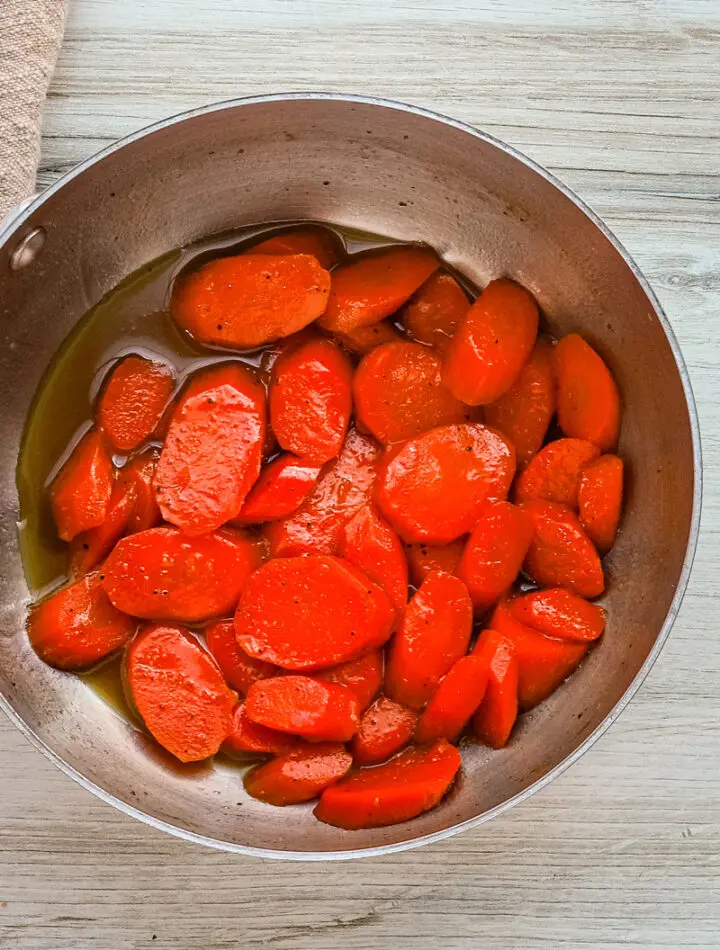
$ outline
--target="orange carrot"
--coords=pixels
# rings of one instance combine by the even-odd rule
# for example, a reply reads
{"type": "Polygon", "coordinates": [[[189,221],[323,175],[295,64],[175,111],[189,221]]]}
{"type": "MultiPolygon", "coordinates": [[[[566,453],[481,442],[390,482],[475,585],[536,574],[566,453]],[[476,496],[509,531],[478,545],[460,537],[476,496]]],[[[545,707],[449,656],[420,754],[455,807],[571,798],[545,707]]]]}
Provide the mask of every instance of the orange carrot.
{"type": "Polygon", "coordinates": [[[215,259],[188,274],[182,274],[173,287],[171,313],[178,325],[202,343],[240,349],[253,348],[297,332],[319,317],[325,311],[330,291],[330,274],[320,265],[315,257],[307,254],[279,255],[245,253],[238,256],[215,259]]]}
{"type": "Polygon", "coordinates": [[[332,331],[346,333],[358,328],[379,322],[397,311],[439,266],[439,260],[431,249],[419,246],[394,246],[353,259],[333,270],[330,293],[327,308],[320,322],[321,326],[332,331]]]}
{"type": "Polygon", "coordinates": [[[382,321],[368,326],[359,327],[345,333],[336,333],[335,337],[349,352],[365,355],[379,345],[401,341],[404,339],[390,321],[382,321]]]}
{"type": "Polygon", "coordinates": [[[372,504],[363,508],[345,524],[341,537],[340,554],[374,581],[385,591],[394,607],[399,610],[403,608],[407,602],[408,590],[408,566],[402,545],[394,531],[379,514],[372,504]]]}
{"type": "Polygon", "coordinates": [[[93,429],[86,434],[77,445],[50,487],[50,501],[60,539],[69,542],[78,534],[102,524],[107,517],[114,481],[113,465],[102,434],[93,429]]]}
{"type": "Polygon", "coordinates": [[[577,518],[567,506],[541,500],[533,500],[523,504],[521,508],[529,514],[535,524],[535,533],[525,561],[525,569],[538,585],[549,587],[565,587],[581,597],[592,600],[603,592],[604,582],[602,566],[596,551],[577,518]]]}
{"type": "Polygon", "coordinates": [[[444,382],[457,398],[470,405],[485,405],[499,399],[516,382],[523,367],[529,358],[536,340],[539,314],[537,304],[529,292],[510,280],[502,279],[491,282],[472,306],[461,323],[448,347],[445,358],[444,382]]]}
{"type": "Polygon", "coordinates": [[[120,452],[132,451],[145,441],[155,432],[174,389],[175,381],[174,371],[166,363],[133,355],[123,358],[112,370],[100,396],[97,413],[98,424],[112,446],[120,452]]]}
{"type": "Polygon", "coordinates": [[[578,334],[570,334],[559,341],[554,351],[558,391],[558,420],[561,428],[567,436],[594,442],[603,453],[612,450],[617,443],[619,427],[620,403],[617,387],[608,368],[600,356],[578,334]]]}
{"type": "Polygon", "coordinates": [[[410,544],[405,546],[409,567],[411,583],[418,588],[430,571],[439,570],[449,574],[454,574],[462,556],[466,542],[464,537],[444,545],[432,545],[425,543],[410,544]]]}
{"type": "Polygon", "coordinates": [[[311,745],[301,745],[250,771],[243,782],[249,795],[274,806],[284,806],[296,804],[314,799],[325,789],[342,778],[352,765],[352,758],[343,745],[338,743],[320,743],[311,745]]]}
{"type": "Polygon", "coordinates": [[[245,653],[237,642],[233,620],[217,622],[204,629],[207,647],[217,663],[228,685],[245,696],[251,685],[259,680],[278,675],[280,669],[272,664],[254,658],[245,653]]]}
{"type": "Polygon", "coordinates": [[[244,703],[238,703],[233,711],[232,730],[222,744],[221,750],[231,756],[238,756],[244,759],[248,753],[271,754],[276,755],[285,753],[296,747],[299,740],[295,737],[253,722],[247,715],[244,703]]]}
{"type": "Polygon", "coordinates": [[[382,695],[368,708],[360,720],[358,731],[352,741],[352,753],[355,764],[364,766],[377,764],[388,759],[406,745],[412,737],[419,715],[414,711],[382,695]]]}
{"type": "Polygon", "coordinates": [[[440,272],[433,275],[424,283],[402,310],[400,318],[409,336],[418,342],[435,347],[440,353],[444,353],[451,339],[470,308],[470,303],[465,292],[455,278],[448,273],[440,272]]]}
{"type": "Polygon", "coordinates": [[[162,520],[162,516],[157,503],[153,482],[160,453],[156,448],[149,448],[126,463],[121,472],[122,479],[130,485],[134,499],[134,503],[127,525],[128,533],[143,531],[159,525],[162,520]]]}
{"type": "Polygon", "coordinates": [[[438,572],[430,572],[405,610],[401,625],[390,646],[386,674],[386,692],[392,698],[413,709],[422,709],[432,696],[442,678],[467,650],[472,628],[472,605],[465,586],[458,578],[438,572]]]}
{"type": "Polygon", "coordinates": [[[424,541],[439,544],[450,542],[471,530],[486,499],[506,498],[515,470],[515,454],[512,445],[498,432],[480,424],[462,424],[439,427],[406,442],[398,451],[387,456],[379,472],[375,498],[379,508],[404,541],[411,543],[424,541]]]}
{"type": "Polygon", "coordinates": [[[344,253],[343,243],[335,233],[328,229],[320,227],[303,227],[290,229],[272,236],[253,246],[250,250],[250,254],[294,255],[299,254],[312,255],[324,269],[329,270],[338,263],[344,253]]]}
{"type": "Polygon", "coordinates": [[[511,640],[494,630],[486,629],[481,634],[472,652],[476,656],[482,656],[489,664],[489,675],[486,691],[481,704],[473,716],[472,725],[476,737],[492,748],[499,749],[506,745],[518,715],[518,681],[519,671],[515,648],[511,640]]]}
{"type": "Polygon", "coordinates": [[[551,442],[539,451],[518,478],[515,488],[515,500],[521,502],[539,498],[564,504],[577,510],[579,485],[581,471],[599,456],[599,449],[591,442],[579,439],[564,438],[551,442]]]}
{"type": "Polygon", "coordinates": [[[126,530],[136,504],[135,487],[122,470],[116,476],[106,517],[102,524],[76,535],[71,542],[70,551],[70,561],[71,573],[75,576],[80,576],[96,567],[103,560],[126,530]]]}
{"type": "Polygon", "coordinates": [[[514,619],[548,636],[559,639],[583,642],[593,641],[602,635],[605,625],[605,611],[600,606],[589,603],[571,592],[560,587],[550,590],[536,591],[514,598],[508,602],[508,609],[514,619]]]}
{"type": "Polygon", "coordinates": [[[360,711],[364,711],[380,690],[383,680],[383,655],[381,651],[375,651],[356,659],[347,661],[336,666],[314,673],[314,677],[323,681],[345,686],[355,693],[358,699],[360,711]]]}
{"type": "Polygon", "coordinates": [[[264,468],[234,521],[239,524],[256,524],[277,520],[291,514],[298,509],[316,483],[322,467],[320,464],[296,457],[289,452],[277,457],[264,468]]]}
{"type": "Polygon", "coordinates": [[[259,474],[265,434],[265,396],[262,388],[241,363],[225,363],[201,372],[193,379],[174,411],[155,477],[155,487],[160,508],[165,519],[181,528],[186,534],[199,535],[214,530],[236,515],[259,474]]]}
{"type": "Polygon", "coordinates": [[[251,686],[247,694],[245,706],[247,715],[250,720],[281,732],[296,734],[315,741],[348,741],[357,731],[359,716],[359,705],[356,695],[346,687],[301,675],[285,675],[258,681],[251,686]]]}
{"type": "Polygon", "coordinates": [[[77,670],[89,667],[124,645],[135,631],[136,621],[115,609],[108,599],[102,587],[102,575],[97,571],[55,592],[31,608],[27,626],[29,639],[38,655],[48,664],[60,669],[77,670]]]}
{"type": "Polygon", "coordinates": [[[603,456],[583,470],[581,474],[578,493],[579,517],[581,524],[602,555],[606,553],[614,546],[622,509],[623,485],[623,462],[618,456],[608,454],[603,456]]]}
{"type": "Polygon", "coordinates": [[[227,686],[215,662],[184,628],[172,625],[153,624],[144,628],[132,642],[127,651],[125,673],[133,701],[153,737],[167,750],[182,762],[198,761],[215,754],[232,730],[235,695],[227,686]]]}
{"type": "Polygon", "coordinates": [[[273,559],[257,570],[247,581],[235,619],[238,643],[250,655],[290,670],[314,670],[330,667],[354,658],[380,646],[390,637],[395,613],[386,594],[371,580],[347,562],[339,558],[320,556],[305,556],[273,559]]]}
{"type": "Polygon", "coordinates": [[[479,655],[463,656],[454,664],[442,680],[421,716],[415,731],[416,742],[429,743],[444,738],[453,742],[457,741],[465,725],[479,706],[485,694],[489,675],[489,659],[479,655]]]}
{"type": "Polygon", "coordinates": [[[442,382],[442,361],[433,351],[419,344],[410,342],[397,342],[378,346],[365,356],[356,371],[353,388],[358,423],[385,445],[403,441],[435,427],[460,422],[471,421],[471,410],[456,399],[442,382]]]}

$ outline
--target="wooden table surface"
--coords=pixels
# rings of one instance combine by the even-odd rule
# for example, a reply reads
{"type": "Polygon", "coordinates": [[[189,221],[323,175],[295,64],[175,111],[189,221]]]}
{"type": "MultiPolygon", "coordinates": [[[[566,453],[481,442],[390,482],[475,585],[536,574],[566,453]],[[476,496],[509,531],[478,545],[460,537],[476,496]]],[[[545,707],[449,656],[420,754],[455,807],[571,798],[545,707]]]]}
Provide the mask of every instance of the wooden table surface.
{"type": "Polygon", "coordinates": [[[394,950],[498,949],[720,948],[720,643],[718,605],[720,402],[717,392],[720,342],[720,3],[714,0],[453,0],[112,0],[72,0],[66,40],[47,106],[40,183],[47,184],[100,147],[159,118],[200,104],[244,94],[315,89],[377,94],[428,106],[478,125],[548,166],[589,201],[636,257],[667,310],[689,364],[704,432],[706,493],[702,536],[691,586],[670,641],[646,684],[620,720],[577,765],[532,800],[478,830],[424,849],[373,860],[331,865],[297,865],[232,856],[184,843],[126,817],[91,796],[56,770],[5,721],[0,722],[0,850],[0,949],[5,950],[177,950],[390,948],[394,950]]]}

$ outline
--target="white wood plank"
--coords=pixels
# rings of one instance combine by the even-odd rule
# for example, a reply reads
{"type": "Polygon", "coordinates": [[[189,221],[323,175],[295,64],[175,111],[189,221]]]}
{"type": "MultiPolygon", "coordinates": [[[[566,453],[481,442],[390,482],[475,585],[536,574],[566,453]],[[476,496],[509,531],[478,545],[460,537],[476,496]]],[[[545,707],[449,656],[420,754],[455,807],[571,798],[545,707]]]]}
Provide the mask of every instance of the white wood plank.
{"type": "Polygon", "coordinates": [[[138,950],[146,947],[184,950],[390,948],[401,950],[544,950],[605,950],[610,947],[711,949],[720,946],[720,729],[720,649],[716,613],[720,586],[714,557],[720,542],[720,401],[716,396],[720,348],[720,148],[720,5],[714,0],[515,0],[458,0],[452,5],[431,0],[153,0],[73,0],[67,38],[47,108],[41,181],[44,185],[101,146],[157,118],[213,100],[268,91],[330,89],[384,95],[438,109],[486,128],[556,171],[601,213],[645,270],[675,327],[691,371],[703,424],[706,476],[704,527],[693,580],[670,642],[649,680],[624,716],[583,760],[536,798],[483,828],[420,851],[337,866],[297,866],[239,858],[190,846],[138,824],[92,798],[45,762],[7,722],[0,723],[2,850],[0,869],[0,948],[6,950],[138,950]]]}

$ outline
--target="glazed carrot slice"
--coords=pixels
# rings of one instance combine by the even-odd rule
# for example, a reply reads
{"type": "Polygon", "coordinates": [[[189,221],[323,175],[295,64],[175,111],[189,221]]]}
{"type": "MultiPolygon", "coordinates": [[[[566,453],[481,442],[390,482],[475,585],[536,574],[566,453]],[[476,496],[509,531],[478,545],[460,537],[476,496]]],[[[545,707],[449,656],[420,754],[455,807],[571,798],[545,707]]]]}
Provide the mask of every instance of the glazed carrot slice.
{"type": "Polygon", "coordinates": [[[142,630],[129,646],[126,654],[125,677],[134,703],[152,736],[167,750],[182,762],[198,761],[215,754],[232,731],[236,696],[227,686],[214,660],[184,628],[175,625],[153,624],[142,630]]]}
{"type": "Polygon", "coordinates": [[[401,625],[390,646],[386,674],[386,693],[395,700],[413,709],[422,709],[432,696],[442,678],[467,650],[472,628],[472,605],[465,585],[456,577],[438,572],[430,572],[405,610],[401,625]]]}
{"type": "Polygon", "coordinates": [[[249,753],[257,753],[277,755],[282,754],[297,746],[298,741],[295,737],[253,722],[247,715],[244,703],[238,703],[233,711],[232,730],[222,744],[221,750],[231,756],[239,755],[242,759],[249,753]]]}
{"type": "Polygon", "coordinates": [[[570,334],[559,341],[554,350],[555,368],[558,390],[558,421],[563,432],[569,437],[588,440],[595,443],[601,451],[607,452],[613,449],[617,442],[619,429],[620,401],[617,386],[608,368],[600,356],[577,334],[570,334]]]}
{"type": "Polygon", "coordinates": [[[236,515],[259,474],[265,434],[265,397],[263,389],[243,365],[236,363],[226,363],[203,371],[195,376],[174,411],[156,471],[155,486],[158,502],[164,518],[190,535],[200,535],[214,530],[236,515]]]}
{"type": "Polygon", "coordinates": [[[150,620],[180,620],[188,622],[199,622],[230,613],[235,609],[244,583],[261,561],[262,553],[258,543],[237,533],[225,530],[204,536],[188,537],[174,527],[159,527],[127,536],[119,541],[104,565],[105,589],[112,603],[126,614],[150,620]]]}
{"type": "Polygon", "coordinates": [[[415,731],[415,740],[420,743],[430,743],[442,738],[455,742],[459,737],[465,725],[479,706],[485,694],[489,675],[489,659],[480,655],[460,657],[443,678],[420,718],[415,731]]]}
{"type": "Polygon", "coordinates": [[[281,519],[297,510],[317,482],[322,466],[318,463],[299,458],[291,453],[286,453],[276,458],[264,468],[234,521],[240,524],[256,524],[281,519]]]}
{"type": "Polygon", "coordinates": [[[441,544],[452,541],[471,530],[486,499],[506,498],[515,470],[515,454],[512,446],[501,433],[480,424],[461,424],[439,427],[408,441],[396,452],[386,456],[379,472],[375,495],[377,505],[403,540],[409,543],[426,542],[441,544]]]}
{"type": "Polygon", "coordinates": [[[385,591],[394,607],[399,610],[403,608],[407,602],[408,590],[408,567],[402,544],[394,531],[373,505],[367,505],[351,518],[344,527],[341,537],[340,554],[374,581],[385,591]]]}
{"type": "Polygon", "coordinates": [[[245,705],[247,715],[252,721],[279,731],[300,735],[308,739],[319,741],[348,741],[357,731],[359,716],[359,705],[356,695],[346,687],[301,675],[286,675],[255,682],[248,692],[245,705]]]}
{"type": "Polygon", "coordinates": [[[440,425],[471,421],[471,410],[456,399],[443,384],[441,359],[433,351],[419,344],[410,342],[398,342],[381,345],[363,358],[355,374],[353,389],[358,422],[384,445],[403,441],[440,425]]]}
{"type": "Polygon", "coordinates": [[[34,649],[45,662],[59,669],[76,670],[87,668],[123,646],[135,632],[136,621],[115,609],[105,594],[100,573],[94,572],[55,592],[31,608],[27,626],[29,639],[34,649]]]}
{"type": "Polygon", "coordinates": [[[402,341],[403,337],[389,321],[382,321],[371,325],[356,328],[345,333],[336,333],[335,337],[345,348],[354,353],[365,355],[379,345],[402,341]]]}
{"type": "Polygon", "coordinates": [[[314,462],[323,463],[338,455],[345,439],[352,409],[352,369],[347,357],[337,345],[326,339],[313,339],[281,355],[274,363],[270,387],[269,408],[272,429],[281,447],[314,462]]]}
{"type": "Polygon", "coordinates": [[[400,318],[407,333],[415,341],[435,347],[440,353],[444,353],[457,328],[470,309],[470,303],[465,292],[455,278],[447,273],[440,272],[431,276],[413,296],[400,313],[400,318]]]}
{"type": "Polygon", "coordinates": [[[380,449],[373,440],[352,429],[348,433],[340,455],[323,469],[315,485],[302,504],[293,514],[268,526],[267,534],[273,557],[304,554],[338,554],[343,525],[370,500],[376,477],[380,449]]]}
{"type": "Polygon", "coordinates": [[[325,789],[342,778],[351,767],[352,757],[341,743],[319,743],[312,745],[301,745],[263,765],[257,767],[248,773],[244,781],[246,791],[254,798],[275,806],[283,806],[296,804],[314,799],[325,789]]]}
{"type": "Polygon", "coordinates": [[[531,592],[508,601],[508,610],[514,619],[550,637],[581,642],[593,641],[602,635],[605,625],[605,612],[602,607],[590,603],[567,590],[560,588],[531,592]]]}
{"type": "Polygon", "coordinates": [[[79,576],[93,569],[103,560],[126,530],[136,505],[135,487],[122,470],[116,476],[106,517],[102,524],[76,535],[70,545],[70,569],[73,576],[79,576]]]}
{"type": "Polygon", "coordinates": [[[551,639],[517,621],[511,616],[506,603],[501,602],[495,610],[490,621],[490,627],[510,640],[514,646],[518,669],[518,700],[521,709],[530,709],[549,696],[577,667],[587,651],[587,645],[583,643],[551,639]]]}
{"type": "Polygon", "coordinates": [[[354,658],[380,646],[390,637],[395,613],[386,594],[370,579],[343,559],[323,556],[305,556],[270,560],[252,575],[244,586],[242,598],[235,617],[236,632],[239,644],[250,655],[290,670],[314,670],[330,667],[354,658]]]}
{"type": "Polygon", "coordinates": [[[444,381],[457,398],[470,405],[485,405],[499,399],[515,383],[523,367],[528,360],[536,341],[539,313],[535,300],[527,290],[507,279],[492,281],[474,303],[461,323],[447,349],[445,357],[444,381]]]}
{"type": "Polygon", "coordinates": [[[565,438],[551,442],[539,451],[518,478],[515,488],[515,501],[522,502],[537,498],[553,501],[577,510],[578,502],[578,493],[581,471],[601,454],[594,443],[579,439],[565,438]]]}
{"type": "Polygon", "coordinates": [[[100,396],[97,413],[98,424],[112,447],[121,452],[133,451],[155,432],[175,386],[174,370],[164,362],[149,359],[135,355],[125,357],[112,369],[100,396]]]}
{"type": "Polygon", "coordinates": [[[388,759],[406,745],[412,737],[418,718],[418,713],[387,697],[381,696],[368,708],[360,720],[358,731],[352,741],[351,751],[355,763],[362,766],[375,765],[388,759]]]}
{"type": "Polygon", "coordinates": [[[449,574],[454,574],[462,556],[466,542],[464,537],[444,545],[433,545],[425,543],[410,544],[405,546],[410,574],[410,580],[415,587],[419,587],[427,575],[434,570],[439,570],[449,574]]]}
{"type": "Polygon", "coordinates": [[[521,507],[531,516],[535,526],[535,533],[525,561],[525,570],[538,585],[546,587],[564,587],[583,598],[592,599],[600,595],[604,588],[604,578],[601,562],[595,549],[574,513],[566,506],[542,500],[526,501],[521,507]]]}
{"type": "Polygon", "coordinates": [[[603,456],[583,470],[581,474],[578,493],[579,517],[581,524],[601,554],[605,554],[613,547],[617,533],[622,508],[623,486],[623,462],[618,456],[608,454],[603,456]]]}
{"type": "Polygon", "coordinates": [[[160,455],[159,450],[155,448],[149,448],[126,463],[121,471],[122,479],[128,483],[131,487],[134,498],[134,503],[127,525],[128,533],[143,531],[158,525],[163,520],[157,501],[153,482],[157,465],[160,455]]]}
{"type": "Polygon", "coordinates": [[[509,590],[520,572],[534,533],[534,524],[529,515],[520,508],[503,501],[490,502],[484,506],[469,538],[457,568],[457,575],[466,585],[476,611],[486,610],[494,604],[509,590]]]}
{"type": "Polygon", "coordinates": [[[460,754],[455,747],[445,742],[439,742],[429,749],[411,748],[401,753],[389,762],[371,769],[364,769],[326,789],[314,811],[315,816],[323,822],[346,829],[355,829],[385,826],[408,820],[436,806],[447,792],[461,764],[460,754]]]}
{"type": "Polygon", "coordinates": [[[506,745],[518,715],[518,685],[519,669],[514,645],[512,641],[495,630],[488,629],[482,632],[473,650],[473,655],[485,657],[489,663],[489,673],[486,691],[482,701],[472,720],[474,735],[491,748],[498,749],[506,745]]]}
{"type": "Polygon", "coordinates": [[[353,259],[333,270],[330,293],[327,308],[320,322],[321,326],[334,332],[346,332],[379,322],[397,311],[439,266],[439,259],[430,248],[418,246],[394,246],[353,259]]]}
{"type": "Polygon", "coordinates": [[[201,343],[241,349],[253,348],[297,332],[315,320],[325,311],[330,291],[330,275],[313,256],[307,254],[279,255],[245,253],[241,255],[216,259],[179,278],[173,287],[171,313],[177,324],[201,343]]]}
{"type": "Polygon", "coordinates": [[[107,516],[114,482],[114,473],[111,459],[102,434],[93,428],[79,442],[53,482],[50,489],[50,501],[60,540],[69,542],[79,533],[103,524],[107,516]]]}
{"type": "Polygon", "coordinates": [[[250,250],[251,254],[289,255],[304,254],[313,256],[325,270],[329,270],[338,263],[344,253],[343,243],[333,231],[319,227],[291,229],[273,236],[253,246],[250,250]]]}
{"type": "Polygon", "coordinates": [[[360,711],[364,710],[371,702],[382,687],[384,667],[382,651],[376,651],[358,658],[318,672],[313,674],[315,678],[325,681],[345,686],[354,692],[358,700],[360,711]]]}
{"type": "Polygon", "coordinates": [[[556,408],[556,393],[552,345],[545,338],[539,338],[528,362],[524,365],[517,379],[504,394],[484,407],[485,422],[506,434],[516,449],[519,468],[523,468],[541,448],[556,408]]]}
{"type": "Polygon", "coordinates": [[[244,652],[237,642],[233,620],[216,622],[204,630],[207,647],[218,665],[228,685],[245,696],[253,683],[279,674],[279,668],[270,663],[255,659],[244,652]]]}

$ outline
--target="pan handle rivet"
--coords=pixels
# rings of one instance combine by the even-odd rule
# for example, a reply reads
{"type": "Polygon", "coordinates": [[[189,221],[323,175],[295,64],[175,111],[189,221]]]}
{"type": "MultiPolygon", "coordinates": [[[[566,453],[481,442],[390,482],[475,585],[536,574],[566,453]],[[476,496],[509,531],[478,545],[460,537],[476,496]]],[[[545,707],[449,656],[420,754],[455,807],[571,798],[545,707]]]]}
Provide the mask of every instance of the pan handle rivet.
{"type": "Polygon", "coordinates": [[[41,227],[37,227],[24,236],[12,253],[10,260],[10,266],[11,270],[16,271],[20,270],[30,265],[36,260],[44,245],[46,237],[45,229],[41,227]]]}

